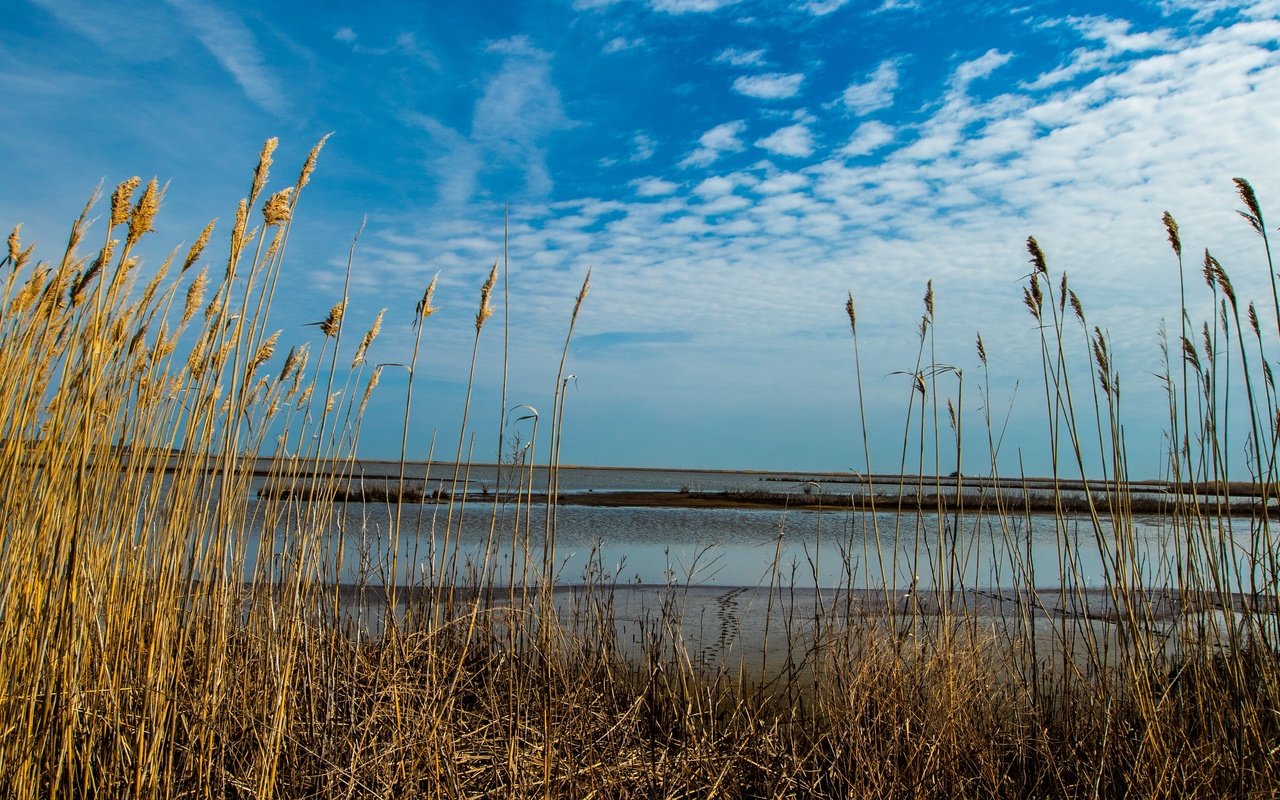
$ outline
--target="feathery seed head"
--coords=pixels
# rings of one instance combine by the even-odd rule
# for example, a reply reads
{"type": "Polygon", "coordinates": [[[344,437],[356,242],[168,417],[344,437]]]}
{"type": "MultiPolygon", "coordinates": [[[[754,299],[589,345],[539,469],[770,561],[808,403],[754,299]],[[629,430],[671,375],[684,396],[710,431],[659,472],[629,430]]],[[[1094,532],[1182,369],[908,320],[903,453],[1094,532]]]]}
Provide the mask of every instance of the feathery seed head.
{"type": "Polygon", "coordinates": [[[934,317],[934,300],[932,280],[927,281],[926,292],[923,299],[925,310],[925,317],[926,321],[932,321],[934,317]]]}
{"type": "Polygon", "coordinates": [[[1069,293],[1069,302],[1079,322],[1083,325],[1085,325],[1085,317],[1082,304],[1077,294],[1072,289],[1069,293]]]}
{"type": "Polygon", "coordinates": [[[250,363],[248,370],[249,375],[254,372],[271,357],[282,332],[278,330],[263,342],[250,363]]]}
{"type": "Polygon", "coordinates": [[[1031,256],[1031,262],[1034,266],[1033,275],[1037,273],[1043,273],[1047,274],[1047,262],[1043,251],[1036,240],[1034,236],[1029,236],[1027,240],[1027,249],[1031,256]]]}
{"type": "Polygon", "coordinates": [[[237,320],[233,325],[233,331],[219,348],[211,359],[211,365],[213,369],[220,370],[227,361],[233,349],[236,347],[239,329],[239,321],[237,320]]]}
{"type": "Polygon", "coordinates": [[[294,187],[286,187],[268,198],[262,209],[265,225],[269,227],[282,224],[290,219],[291,209],[291,197],[294,191],[294,187]]]}
{"type": "Polygon", "coordinates": [[[252,234],[246,234],[249,206],[249,202],[245,199],[241,199],[237,208],[235,223],[231,235],[231,256],[229,260],[227,273],[229,277],[233,271],[233,266],[239,254],[252,238],[252,234]]]}
{"type": "Polygon", "coordinates": [[[255,201],[267,181],[273,154],[278,145],[277,137],[270,137],[264,144],[260,153],[258,165],[255,169],[249,200],[250,205],[255,201]]]}
{"type": "Polygon", "coordinates": [[[1249,323],[1255,335],[1256,336],[1260,336],[1260,329],[1258,317],[1255,305],[1251,300],[1248,306],[1247,312],[1249,323]]]}
{"type": "Polygon", "coordinates": [[[1182,253],[1182,248],[1178,226],[1172,215],[1167,211],[1165,211],[1162,218],[1165,226],[1169,242],[1176,256],[1181,257],[1182,253]]]}
{"type": "Polygon", "coordinates": [[[33,243],[19,253],[15,263],[14,264],[15,271],[19,270],[30,260],[35,248],[35,244],[33,243]]]}
{"type": "Polygon", "coordinates": [[[188,289],[181,318],[181,325],[185,326],[194,316],[197,309],[202,302],[208,283],[208,268],[203,268],[197,275],[188,289]]]}
{"type": "Polygon", "coordinates": [[[276,255],[284,239],[286,228],[282,226],[276,228],[276,233],[271,242],[262,255],[262,263],[268,263],[272,261],[276,255]]]}
{"type": "Polygon", "coordinates": [[[21,223],[18,223],[8,237],[8,259],[11,265],[16,267],[20,256],[22,252],[20,237],[21,223]]]}
{"type": "Polygon", "coordinates": [[[951,398],[947,398],[947,410],[951,429],[956,430],[958,425],[956,411],[951,398]]]}
{"type": "Polygon", "coordinates": [[[162,321],[157,335],[156,348],[155,346],[157,360],[167,357],[176,347],[178,340],[178,335],[170,335],[170,330],[167,323],[162,321]]]}
{"type": "Polygon", "coordinates": [[[314,389],[314,384],[309,384],[298,394],[299,391],[302,386],[302,372],[296,372],[290,388],[286,394],[286,400],[290,399],[297,395],[299,396],[296,404],[299,407],[305,407],[309,402],[314,389]]]}
{"type": "Polygon", "coordinates": [[[326,337],[333,338],[337,336],[341,329],[341,325],[345,309],[346,301],[343,300],[333,306],[330,310],[326,318],[320,325],[320,329],[326,337]]]}
{"type": "Polygon", "coordinates": [[[1238,212],[1243,218],[1247,220],[1257,233],[1263,234],[1264,230],[1260,206],[1253,188],[1247,180],[1237,177],[1233,181],[1242,201],[1248,210],[1238,212]]]}
{"type": "Polygon", "coordinates": [[[1099,328],[1095,327],[1095,333],[1092,345],[1095,361],[1098,371],[1099,383],[1104,393],[1109,396],[1112,394],[1113,387],[1109,365],[1109,356],[1104,335],[1099,328]]]}
{"type": "Polygon", "coordinates": [[[849,320],[851,331],[856,335],[856,313],[854,299],[850,290],[845,306],[845,310],[849,320]]]}
{"type": "Polygon", "coordinates": [[[119,245],[119,240],[111,239],[103,247],[85,272],[74,282],[71,293],[73,304],[77,305],[83,301],[86,288],[93,279],[99,275],[105,265],[109,264],[113,257],[115,248],[119,245]]]}
{"type": "Polygon", "coordinates": [[[1216,292],[1217,287],[1216,278],[1213,268],[1213,261],[1207,248],[1206,248],[1202,265],[1202,275],[1208,287],[1216,292]]]}
{"type": "Polygon", "coordinates": [[[32,274],[15,295],[5,313],[15,315],[20,314],[29,307],[39,294],[46,278],[51,271],[47,266],[37,265],[32,274]]]}
{"type": "Polygon", "coordinates": [[[1236,303],[1236,298],[1232,284],[1225,270],[1217,259],[1210,255],[1207,249],[1205,253],[1206,264],[1208,268],[1212,270],[1213,275],[1219,288],[1234,307],[1236,303]]]}
{"type": "MultiPolygon", "coordinates": [[[[589,291],[592,270],[589,266],[584,281],[575,301],[571,316],[570,329],[575,324],[583,302],[589,291]]],[[[496,272],[496,262],[495,264],[495,274],[496,272]]]]}
{"type": "Polygon", "coordinates": [[[291,371],[295,367],[296,362],[299,357],[299,348],[295,346],[290,348],[279,376],[278,381],[282,382],[287,379],[291,371]]]}
{"type": "Polygon", "coordinates": [[[976,337],[976,342],[977,352],[980,362],[983,366],[987,366],[987,356],[983,340],[980,333],[976,337]]]}
{"type": "Polygon", "coordinates": [[[173,254],[171,253],[162,266],[148,282],[139,301],[139,305],[144,308],[149,307],[161,283],[167,275],[172,262],[173,254]]]}
{"type": "Polygon", "coordinates": [[[314,170],[319,153],[332,133],[324,135],[310,151],[307,158],[304,163],[297,182],[295,188],[299,191],[309,183],[310,177],[314,170]]]}
{"type": "Polygon", "coordinates": [[[1184,360],[1198,372],[1200,371],[1201,365],[1198,353],[1194,344],[1188,337],[1182,337],[1181,341],[1184,360]]]}
{"type": "Polygon", "coordinates": [[[184,272],[196,263],[200,257],[209,240],[215,226],[216,219],[207,225],[189,251],[180,272],[184,272]]]}
{"type": "Polygon", "coordinates": [[[497,263],[496,261],[481,289],[480,305],[475,318],[475,325],[477,333],[480,331],[485,321],[492,316],[494,312],[491,302],[491,297],[497,275],[497,263]]]}
{"type": "Polygon", "coordinates": [[[1028,287],[1024,287],[1024,303],[1027,307],[1034,318],[1039,321],[1041,317],[1043,302],[1043,294],[1038,282],[1037,274],[1033,274],[1030,279],[1028,287]]]}
{"type": "Polygon", "coordinates": [[[109,227],[113,228],[128,221],[130,214],[133,194],[141,183],[141,178],[134,176],[120,183],[113,192],[111,198],[110,221],[109,227]]]}
{"type": "Polygon", "coordinates": [[[129,219],[128,232],[126,240],[126,246],[132,246],[145,234],[153,231],[152,225],[164,192],[158,188],[157,180],[153,177],[148,183],[137,203],[129,219]]]}
{"type": "Polygon", "coordinates": [[[437,273],[431,280],[425,290],[423,295],[416,308],[414,325],[419,324],[438,309],[431,304],[437,284],[439,274],[437,273]]]}
{"type": "Polygon", "coordinates": [[[380,332],[382,321],[386,310],[385,308],[379,311],[370,329],[366,332],[361,341],[351,364],[352,368],[359,366],[364,361],[368,348],[380,332]]]}
{"type": "Polygon", "coordinates": [[[379,383],[382,370],[382,366],[377,366],[373,371],[367,384],[358,409],[357,417],[363,416],[370,398],[374,390],[379,383]]]}
{"type": "Polygon", "coordinates": [[[222,303],[227,291],[227,284],[225,281],[219,287],[211,300],[204,309],[203,316],[207,323],[218,312],[222,305],[222,303]]]}

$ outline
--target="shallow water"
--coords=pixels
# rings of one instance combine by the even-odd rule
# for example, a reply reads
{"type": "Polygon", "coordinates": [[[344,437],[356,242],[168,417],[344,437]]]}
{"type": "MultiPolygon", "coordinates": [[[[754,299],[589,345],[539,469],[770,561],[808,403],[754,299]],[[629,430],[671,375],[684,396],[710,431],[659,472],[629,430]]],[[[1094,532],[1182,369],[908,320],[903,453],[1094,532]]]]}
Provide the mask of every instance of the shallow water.
{"type": "MultiPolygon", "coordinates": [[[[1117,546],[1114,532],[1104,519],[1097,532],[1087,518],[960,516],[910,513],[760,509],[614,508],[569,505],[556,508],[551,524],[555,538],[548,565],[558,584],[691,585],[714,587],[883,588],[1003,588],[1025,586],[1092,588],[1103,586],[1117,546]]],[[[494,505],[491,499],[476,496],[450,513],[446,505],[404,506],[397,529],[393,510],[381,504],[334,504],[322,540],[313,543],[328,582],[384,584],[392,580],[392,541],[396,539],[394,574],[398,585],[437,580],[441,568],[452,567],[463,585],[499,585],[537,583],[543,579],[543,553],[549,542],[546,506],[494,505]]],[[[1137,519],[1125,531],[1126,553],[1145,586],[1175,586],[1176,549],[1182,538],[1165,519],[1137,519]]],[[[287,537],[278,534],[267,545],[276,568],[297,554],[287,537]]],[[[251,528],[246,550],[251,571],[265,532],[260,523],[251,528]]],[[[1237,573],[1248,573],[1243,548],[1236,548],[1237,573]]]]}
{"type": "MultiPolygon", "coordinates": [[[[252,577],[260,552],[274,576],[291,561],[307,557],[325,582],[411,585],[438,581],[443,568],[462,585],[536,584],[551,576],[558,584],[683,585],[717,588],[764,587],[943,590],[1065,586],[1078,591],[1105,586],[1119,559],[1132,582],[1155,587],[1177,586],[1187,534],[1166,517],[1133,517],[1118,536],[1105,516],[1095,525],[1085,516],[905,513],[855,511],[842,507],[859,477],[851,473],[764,473],[568,468],[560,472],[560,492],[757,490],[820,493],[833,501],[829,510],[558,506],[550,518],[545,505],[494,504],[494,486],[510,492],[531,474],[480,466],[459,470],[459,501],[451,511],[447,504],[404,505],[398,512],[384,503],[341,503],[324,507],[323,535],[302,547],[288,535],[287,525],[267,532],[260,512],[280,502],[250,499],[251,524],[244,545],[246,577],[252,577]]],[[[1205,521],[1215,557],[1230,561],[1236,592],[1266,583],[1267,563],[1250,563],[1250,520],[1239,518],[1229,522],[1205,521]]],[[[452,486],[453,465],[408,465],[407,480],[425,480],[428,491],[452,486]]],[[[388,462],[354,462],[353,476],[394,476],[399,465],[388,462]]],[[[531,473],[534,492],[546,491],[544,469],[531,473]]],[[[294,510],[317,510],[294,500],[294,510]]]]}

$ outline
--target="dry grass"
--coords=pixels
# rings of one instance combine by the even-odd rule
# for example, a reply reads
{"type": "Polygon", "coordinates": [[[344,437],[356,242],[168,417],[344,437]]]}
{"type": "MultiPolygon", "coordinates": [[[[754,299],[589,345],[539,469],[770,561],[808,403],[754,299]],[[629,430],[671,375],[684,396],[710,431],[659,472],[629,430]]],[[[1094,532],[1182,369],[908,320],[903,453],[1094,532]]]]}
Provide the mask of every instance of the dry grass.
{"type": "MultiPolygon", "coordinates": [[[[1250,304],[1244,332],[1226,271],[1206,254],[1207,287],[1222,312],[1198,333],[1187,318],[1170,368],[1170,481],[1189,488],[1170,509],[1177,534],[1164,586],[1148,586],[1136,559],[1119,424],[1119,384],[1104,331],[1090,327],[1076,293],[1050,281],[1046,256],[1034,239],[1026,306],[1040,323],[1049,442],[1084,470],[1086,449],[1096,447],[1105,472],[1083,486],[1084,512],[1108,569],[1111,621],[1046,614],[1028,561],[1012,558],[1015,611],[993,625],[944,602],[936,615],[908,609],[786,611],[783,662],[761,670],[694,659],[681,635],[678,591],[658,608],[638,649],[623,650],[606,581],[588,586],[568,615],[555,613],[545,560],[500,586],[487,554],[501,541],[522,553],[555,548],[555,503],[534,518],[532,486],[518,480],[514,530],[491,530],[484,559],[465,582],[454,557],[466,495],[450,489],[442,528],[421,529],[422,514],[404,511],[405,478],[384,488],[396,522],[387,537],[430,537],[444,552],[412,587],[336,587],[343,551],[334,547],[332,493],[349,482],[364,404],[379,378],[363,357],[381,325],[372,320],[352,359],[338,360],[348,320],[345,292],[319,326],[319,339],[282,352],[267,322],[297,204],[315,164],[317,145],[294,184],[265,195],[275,146],[269,141],[233,224],[224,264],[205,264],[212,227],[187,251],[144,273],[134,251],[151,226],[164,190],[132,178],[112,193],[108,230],[87,245],[89,205],[73,226],[67,250],[53,262],[38,262],[14,230],[0,277],[0,520],[0,793],[8,797],[1081,797],[1273,797],[1280,789],[1280,670],[1275,649],[1276,559],[1267,509],[1275,488],[1277,407],[1264,348],[1276,345],[1250,304]],[[1230,444],[1243,417],[1253,454],[1250,481],[1263,499],[1243,541],[1233,542],[1226,509],[1230,444]],[[244,454],[276,454],[268,481],[297,490],[251,503],[254,462],[244,454]],[[1150,611],[1154,592],[1183,603],[1173,622],[1150,611]],[[1236,623],[1212,628],[1211,610],[1237,607],[1236,623]],[[1097,379],[1079,380],[1079,349],[1097,379]],[[1245,551],[1243,571],[1228,550],[1245,551]]],[[[989,525],[1019,554],[1018,515],[991,475],[992,504],[968,510],[943,503],[943,452],[960,451],[964,380],[936,359],[930,286],[910,388],[901,462],[930,477],[900,488],[926,498],[900,514],[896,535],[937,550],[928,582],[946,597],[964,590],[954,536],[968,524],[989,525]],[[920,520],[933,513],[943,540],[929,543],[920,520]]],[[[562,359],[552,412],[544,422],[554,502],[565,379],[562,359]]],[[[1079,589],[1062,505],[1056,507],[1064,547],[1059,574],[1038,579],[1079,589]]],[[[497,269],[487,279],[475,319],[476,346],[492,308],[497,269]]],[[[432,300],[429,286],[421,301],[409,389],[432,300]]],[[[1247,220],[1264,234],[1257,198],[1242,185],[1247,220]]],[[[862,562],[898,574],[879,549],[862,562]]],[[[1166,222],[1180,264],[1181,246],[1171,217],[1166,222]]],[[[570,313],[569,339],[587,284],[570,313]]]]}

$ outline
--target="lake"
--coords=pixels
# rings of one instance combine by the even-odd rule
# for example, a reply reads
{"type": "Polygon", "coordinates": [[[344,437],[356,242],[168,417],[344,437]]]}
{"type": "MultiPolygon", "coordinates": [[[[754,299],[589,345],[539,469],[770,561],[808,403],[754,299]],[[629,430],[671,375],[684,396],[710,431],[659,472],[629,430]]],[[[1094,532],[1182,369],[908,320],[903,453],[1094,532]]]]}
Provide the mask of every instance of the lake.
{"type": "MultiPolygon", "coordinates": [[[[822,493],[832,507],[800,510],[558,506],[553,517],[555,581],[564,586],[603,582],[634,585],[682,584],[711,587],[892,588],[996,588],[1026,585],[1026,564],[1035,586],[1058,587],[1065,559],[1082,589],[1103,586],[1106,565],[1089,518],[1024,515],[905,513],[854,511],[840,506],[860,480],[852,473],[788,473],[592,468],[563,468],[560,472],[560,493],[624,491],[693,492],[752,491],[822,493]]],[[[394,508],[383,504],[334,503],[325,559],[334,582],[383,584],[390,579],[392,539],[398,539],[395,582],[406,584],[429,578],[451,556],[465,583],[475,582],[482,571],[492,586],[539,581],[548,520],[546,505],[495,501],[495,488],[511,493],[529,473],[497,475],[492,465],[459,470],[459,488],[466,486],[465,498],[450,511],[447,503],[402,506],[397,538],[394,508]],[[483,556],[491,540],[487,568],[483,556]]],[[[1131,552],[1147,585],[1172,586],[1173,555],[1179,539],[1167,517],[1135,517],[1131,552]]],[[[453,465],[410,465],[405,474],[432,490],[453,485],[453,465]]],[[[396,465],[389,462],[357,462],[351,474],[368,479],[395,474],[396,465]]],[[[537,467],[532,474],[534,492],[546,491],[546,470],[537,467]]],[[[1106,518],[1098,528],[1108,546],[1115,537],[1106,518]]],[[[280,540],[271,546],[274,560],[286,558],[286,545],[280,540]]],[[[248,552],[255,553],[263,529],[255,525],[248,552]]]]}

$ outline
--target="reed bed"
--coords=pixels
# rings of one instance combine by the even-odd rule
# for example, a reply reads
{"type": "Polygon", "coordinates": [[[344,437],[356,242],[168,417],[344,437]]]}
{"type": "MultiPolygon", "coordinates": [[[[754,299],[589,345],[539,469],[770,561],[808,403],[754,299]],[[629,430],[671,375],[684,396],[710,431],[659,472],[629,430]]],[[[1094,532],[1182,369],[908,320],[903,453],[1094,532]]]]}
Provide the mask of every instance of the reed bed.
{"type": "MultiPolygon", "coordinates": [[[[1043,395],[1056,480],[1084,480],[1076,508],[1051,488],[1048,505],[1062,544],[1057,575],[1035,574],[1024,537],[1027,493],[1005,492],[996,474],[996,425],[964,438],[965,375],[938,360],[932,287],[925,293],[918,362],[907,374],[901,473],[893,531],[833,492],[822,500],[872,530],[848,546],[846,587],[823,587],[806,606],[775,558],[762,652],[707,660],[688,636],[679,580],[666,587],[631,640],[619,636],[615,579],[597,562],[570,595],[556,588],[558,466],[570,338],[590,280],[567,311],[567,337],[549,414],[520,406],[502,422],[532,428],[509,467],[512,490],[478,501],[466,493],[465,420],[451,487],[414,486],[405,475],[412,387],[434,309],[434,280],[418,302],[399,474],[376,500],[390,508],[385,560],[363,554],[358,584],[344,583],[343,538],[358,536],[334,495],[352,482],[362,416],[381,369],[366,362],[382,316],[351,332],[345,288],[310,339],[287,347],[267,320],[283,271],[292,220],[323,144],[316,145],[293,184],[268,192],[275,140],[268,141],[227,233],[208,225],[190,246],[145,269],[137,257],[164,195],[158,183],[128,179],[110,194],[104,231],[90,229],[96,196],[73,223],[65,252],[45,262],[13,232],[0,279],[0,794],[15,798],[104,797],[1274,797],[1280,790],[1280,682],[1277,559],[1272,530],[1279,410],[1268,358],[1280,339],[1280,312],[1263,215],[1251,186],[1238,180],[1244,220],[1259,235],[1274,298],[1261,309],[1236,297],[1226,269],[1206,251],[1201,269],[1214,317],[1193,323],[1186,298],[1163,373],[1169,389],[1169,466],[1172,548],[1155,568],[1138,558],[1127,478],[1118,375],[1106,331],[1090,323],[1066,275],[1054,276],[1034,238],[1025,301],[1040,337],[1043,395]],[[965,605],[974,528],[1005,544],[1008,609],[993,617],[965,605]],[[1106,565],[1107,614],[1053,611],[1042,588],[1085,593],[1076,559],[1082,547],[1096,548],[1106,565]],[[911,542],[917,584],[854,598],[853,571],[902,574],[881,538],[911,542]],[[945,502],[963,489],[959,455],[974,439],[991,454],[980,503],[945,502]],[[480,555],[459,555],[464,514],[492,520],[480,555]],[[291,491],[257,493],[255,456],[273,456],[267,482],[291,491]],[[395,563],[404,541],[422,549],[424,570],[395,563]],[[1245,480],[1259,501],[1232,508],[1228,488],[1245,480]],[[1248,475],[1233,474],[1231,453],[1249,447],[1248,475]],[[550,467],[546,487],[528,480],[535,458],[550,467]],[[499,504],[515,509],[509,529],[497,527],[499,504]],[[500,568],[497,547],[526,556],[500,568]],[[411,499],[436,500],[430,515],[411,499]]],[[[501,269],[480,287],[473,354],[485,340],[501,269]]],[[[1184,273],[1177,223],[1165,218],[1180,281],[1184,273]]],[[[853,296],[849,297],[854,372],[862,380],[853,296]]],[[[988,395],[986,350],[978,339],[979,392],[988,395]]],[[[876,508],[871,485],[854,492],[876,508]]]]}

